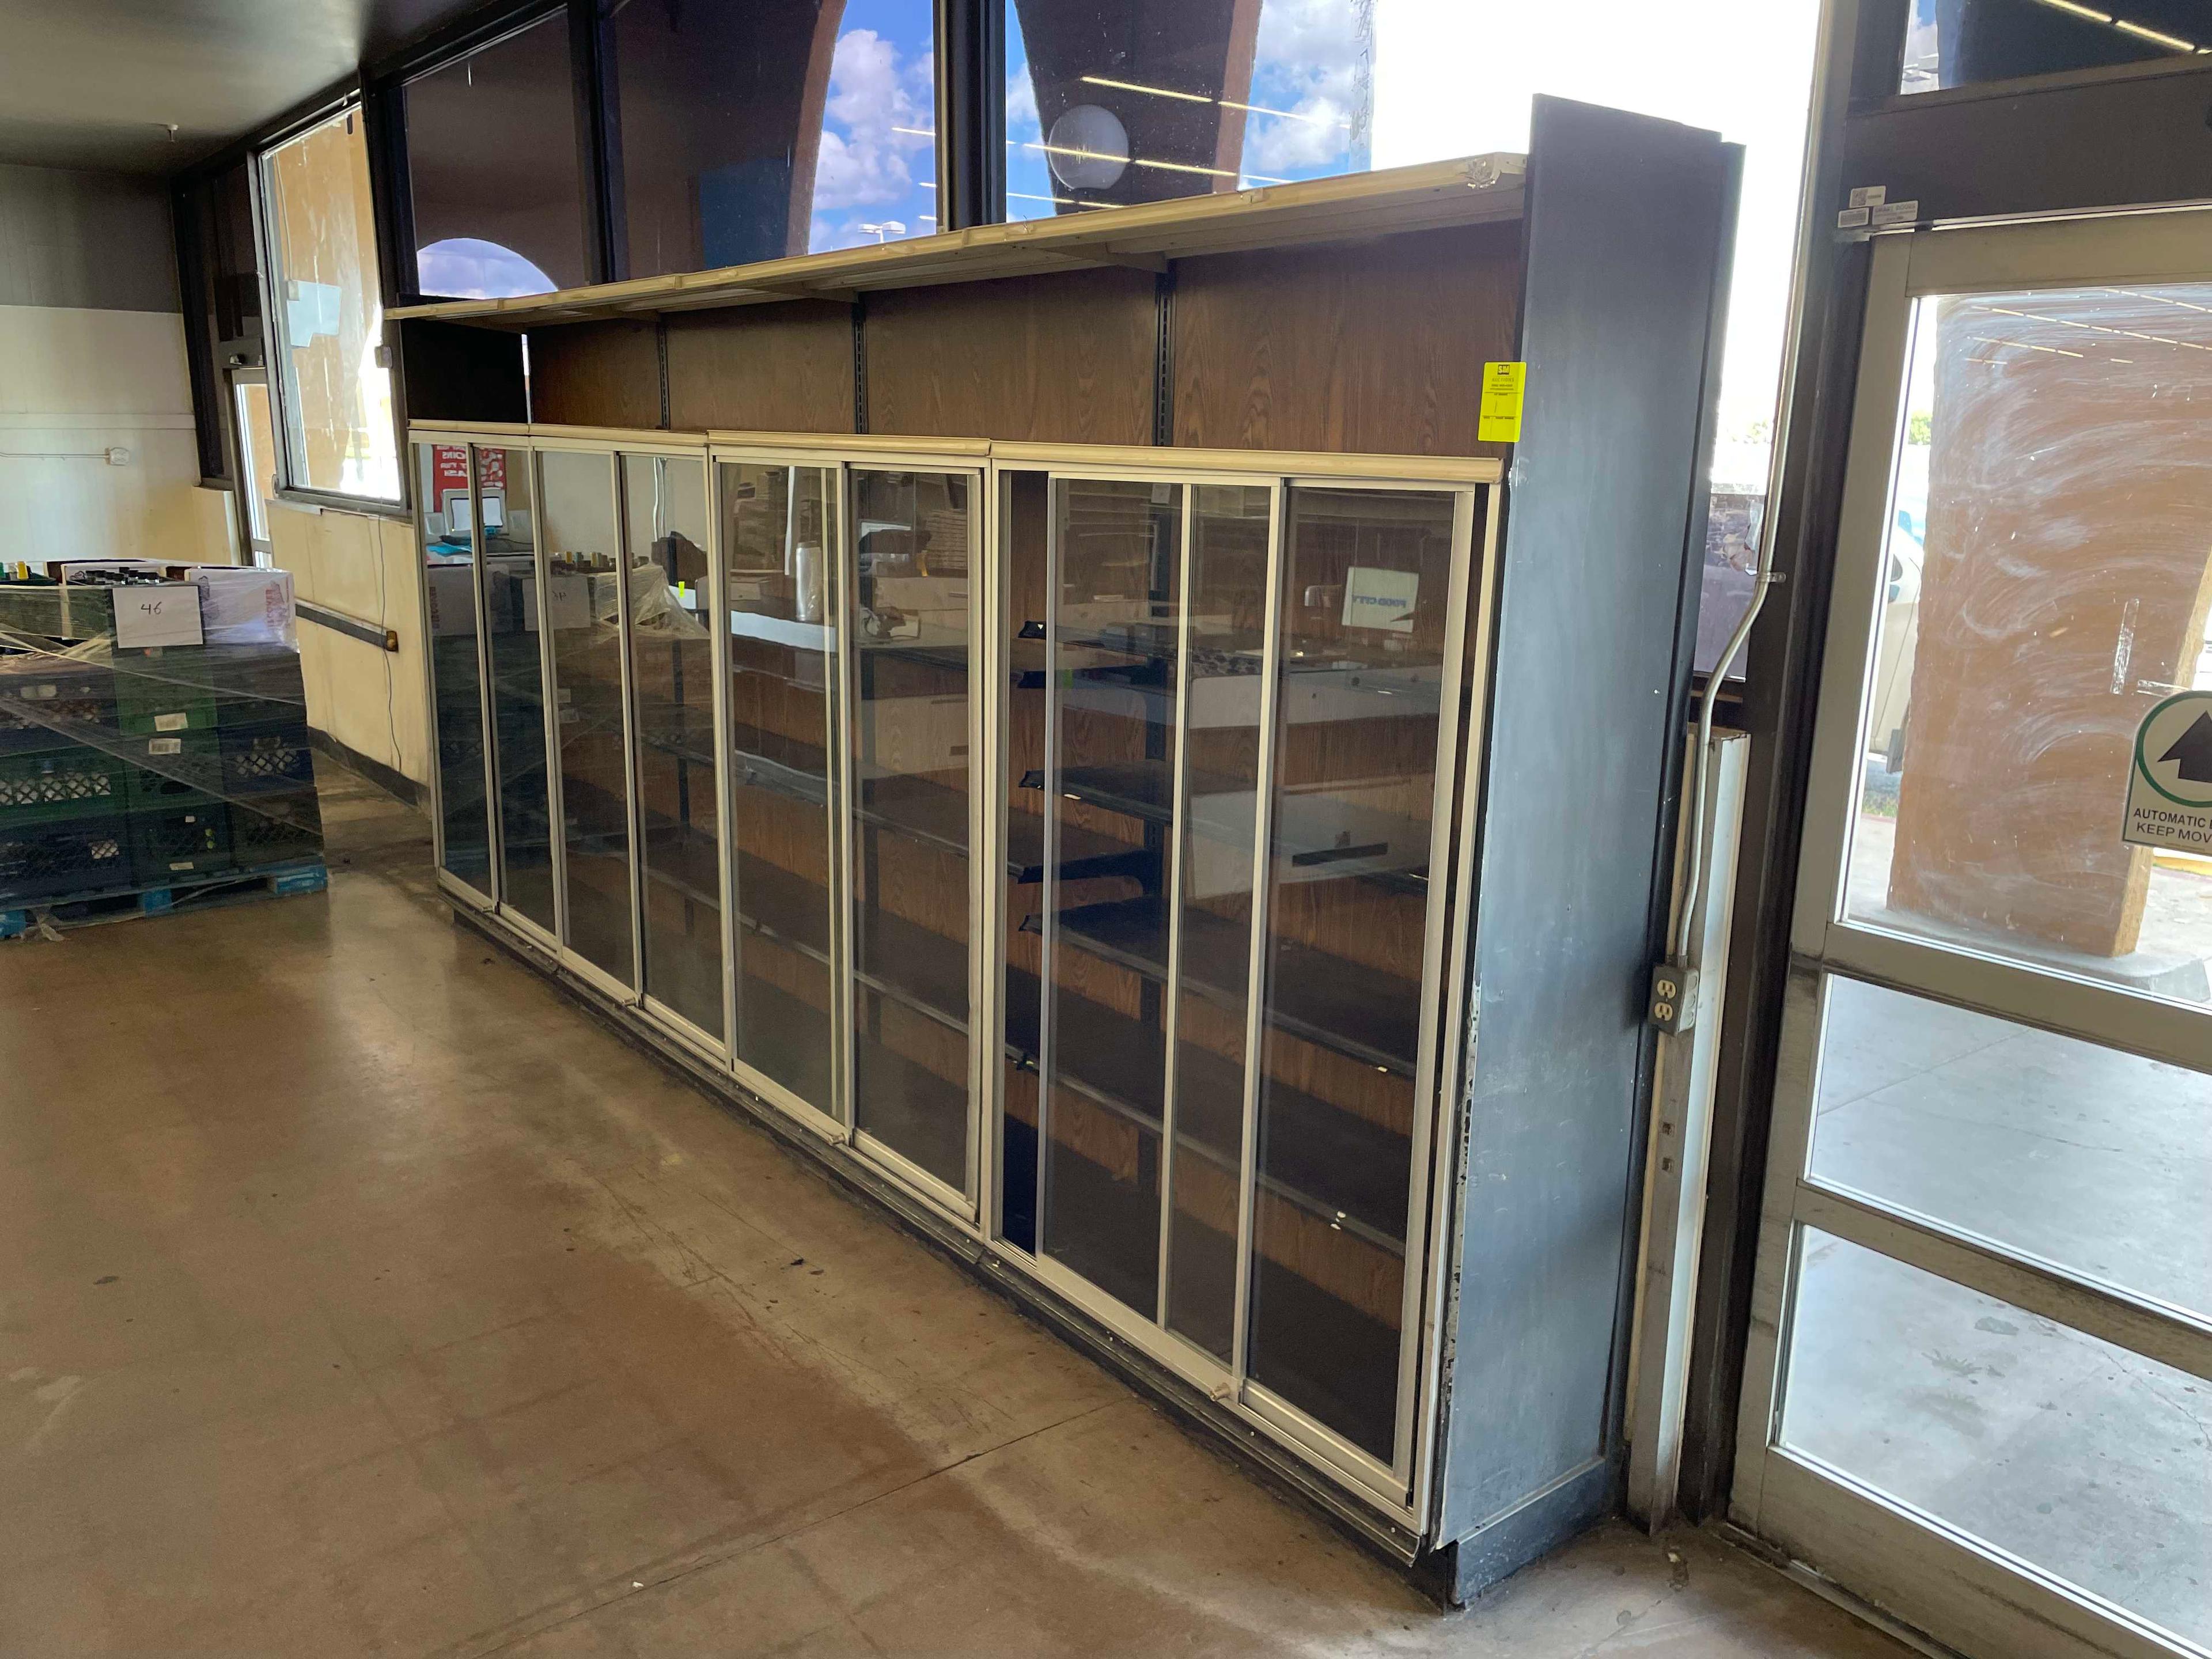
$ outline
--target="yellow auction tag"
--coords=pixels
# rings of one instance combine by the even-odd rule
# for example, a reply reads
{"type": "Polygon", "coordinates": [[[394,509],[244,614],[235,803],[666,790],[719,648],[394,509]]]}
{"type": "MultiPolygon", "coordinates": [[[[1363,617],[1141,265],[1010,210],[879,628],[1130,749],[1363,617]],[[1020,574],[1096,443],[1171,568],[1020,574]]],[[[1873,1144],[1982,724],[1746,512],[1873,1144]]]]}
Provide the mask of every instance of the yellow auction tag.
{"type": "Polygon", "coordinates": [[[1478,432],[1480,442],[1516,442],[1520,439],[1527,366],[1522,362],[1486,362],[1483,371],[1478,432]]]}

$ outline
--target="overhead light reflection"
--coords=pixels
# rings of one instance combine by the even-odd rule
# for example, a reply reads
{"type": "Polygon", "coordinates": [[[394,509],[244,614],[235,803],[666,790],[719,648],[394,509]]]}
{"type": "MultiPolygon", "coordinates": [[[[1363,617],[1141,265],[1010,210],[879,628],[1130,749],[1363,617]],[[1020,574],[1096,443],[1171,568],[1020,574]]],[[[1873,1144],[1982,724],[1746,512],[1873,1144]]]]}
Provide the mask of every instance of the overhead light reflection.
{"type": "Polygon", "coordinates": [[[2179,52],[2193,52],[2198,50],[2196,43],[2178,38],[2120,18],[2112,20],[2113,27],[2128,33],[2179,52]]]}
{"type": "Polygon", "coordinates": [[[1210,105],[1348,131],[1352,130],[1351,122],[1293,111],[1286,111],[1234,100],[1128,82],[1095,75],[1085,75],[1079,78],[1084,83],[1146,95],[1210,105]]]}

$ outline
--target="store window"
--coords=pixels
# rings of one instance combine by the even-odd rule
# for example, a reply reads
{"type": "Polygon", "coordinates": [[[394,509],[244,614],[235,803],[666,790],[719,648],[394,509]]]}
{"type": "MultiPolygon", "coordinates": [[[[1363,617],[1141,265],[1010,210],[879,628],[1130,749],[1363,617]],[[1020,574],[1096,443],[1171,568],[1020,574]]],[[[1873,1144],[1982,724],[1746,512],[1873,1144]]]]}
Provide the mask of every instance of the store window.
{"type": "Polygon", "coordinates": [[[2117,65],[2178,61],[2212,48],[2212,20],[2201,0],[2118,0],[2112,6],[2073,3],[2073,0],[1913,0],[1907,30],[1899,91],[1914,94],[2005,80],[2117,65]]]}
{"type": "Polygon", "coordinates": [[[583,285],[592,280],[585,234],[586,212],[565,13],[558,12],[406,83],[403,94],[417,283],[422,295],[457,298],[508,297],[583,285]]]}
{"type": "Polygon", "coordinates": [[[609,18],[605,46],[616,172],[622,183],[618,221],[630,277],[708,269],[933,234],[937,228],[933,26],[931,0],[767,0],[743,8],[631,0],[609,18]]]}
{"type": "MultiPolygon", "coordinates": [[[[1588,100],[1720,131],[1747,149],[1715,459],[1698,665],[1709,670],[1748,604],[1761,535],[1786,329],[1818,10],[1817,0],[1691,0],[1668,9],[1624,0],[1529,6],[1492,0],[1006,0],[1007,217],[1022,220],[1528,147],[1531,99],[1539,93],[1588,100]]],[[[1928,12],[1972,11],[1974,0],[1916,0],[1928,12]]],[[[2016,0],[2012,9],[2038,10],[2045,0],[2016,0]]]]}
{"type": "Polygon", "coordinates": [[[1364,170],[1370,164],[1376,0],[1006,0],[1007,217],[1017,220],[1364,170]]]}
{"type": "Polygon", "coordinates": [[[283,423],[283,478],[293,488],[385,501],[398,501],[401,489],[391,374],[383,338],[383,319],[363,125],[359,110],[349,110],[267,151],[262,158],[264,201],[274,319],[276,400],[283,423]]]}

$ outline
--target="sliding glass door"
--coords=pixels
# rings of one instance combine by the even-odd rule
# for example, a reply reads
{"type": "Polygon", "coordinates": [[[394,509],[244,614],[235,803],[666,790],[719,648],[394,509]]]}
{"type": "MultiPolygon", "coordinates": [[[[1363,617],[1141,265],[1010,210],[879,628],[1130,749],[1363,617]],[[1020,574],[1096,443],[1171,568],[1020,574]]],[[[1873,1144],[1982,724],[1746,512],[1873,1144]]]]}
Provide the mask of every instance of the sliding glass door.
{"type": "Polygon", "coordinates": [[[625,452],[620,457],[628,659],[631,678],[640,902],[641,989],[647,1008],[719,1048],[726,1033],[722,817],[715,712],[717,674],[707,463],[703,456],[625,452]]]}
{"type": "Polygon", "coordinates": [[[836,1079],[842,958],[836,927],[837,823],[836,713],[842,660],[837,553],[843,542],[840,468],[724,461],[718,465],[727,633],[732,888],[735,901],[733,1053],[739,1062],[802,1108],[836,1121],[842,1110],[836,1079]]]}
{"type": "Polygon", "coordinates": [[[1425,1173],[1433,1124],[1448,884],[1429,878],[1450,842],[1475,498],[1470,491],[1284,481],[1012,474],[1002,483],[1010,760],[1003,823],[1009,926],[999,1199],[1001,1232],[1057,1279],[1159,1333],[1158,1349],[1383,1490],[1410,1479],[1425,1173]]]}
{"type": "Polygon", "coordinates": [[[611,451],[544,449],[538,453],[540,529],[546,554],[543,619],[550,669],[560,831],[562,943],[574,955],[627,991],[635,983],[634,886],[630,819],[630,767],[623,657],[624,638],[615,459],[611,451]]]}
{"type": "Polygon", "coordinates": [[[963,1208],[969,1200],[973,1068],[970,973],[973,569],[979,556],[981,477],[974,472],[854,466],[848,471],[849,513],[843,615],[848,699],[844,755],[850,789],[843,817],[853,1121],[864,1143],[963,1208]]]}

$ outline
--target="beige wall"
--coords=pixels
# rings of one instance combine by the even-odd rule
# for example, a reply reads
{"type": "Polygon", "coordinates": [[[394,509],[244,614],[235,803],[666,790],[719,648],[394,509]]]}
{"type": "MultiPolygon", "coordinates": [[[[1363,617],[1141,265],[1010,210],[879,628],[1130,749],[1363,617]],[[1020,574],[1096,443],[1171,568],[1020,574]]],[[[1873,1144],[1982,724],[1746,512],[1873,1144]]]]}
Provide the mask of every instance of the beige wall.
{"type": "Polygon", "coordinates": [[[237,556],[229,491],[201,489],[180,316],[173,313],[0,304],[0,561],[122,556],[228,563],[237,556]],[[93,458],[112,447],[130,452],[121,465],[93,458]]]}
{"type": "Polygon", "coordinates": [[[296,597],[378,627],[397,630],[401,648],[396,653],[303,620],[298,630],[309,725],[346,747],[427,786],[429,767],[417,554],[410,525],[393,518],[301,507],[281,502],[271,507],[271,531],[275,564],[293,573],[296,597]]]}
{"type": "Polygon", "coordinates": [[[228,492],[201,489],[166,190],[158,179],[0,164],[0,560],[137,556],[181,562],[228,562],[237,556],[228,492]],[[111,447],[129,452],[120,465],[104,459],[111,447]]]}

